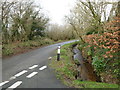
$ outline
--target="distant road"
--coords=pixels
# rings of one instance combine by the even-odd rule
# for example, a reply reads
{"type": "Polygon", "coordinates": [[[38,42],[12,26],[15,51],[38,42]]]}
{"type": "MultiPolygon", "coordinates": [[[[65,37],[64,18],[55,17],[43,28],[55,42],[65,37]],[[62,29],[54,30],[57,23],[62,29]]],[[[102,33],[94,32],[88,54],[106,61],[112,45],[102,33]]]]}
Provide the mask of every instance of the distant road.
{"type": "Polygon", "coordinates": [[[35,88],[66,88],[66,86],[61,83],[56,77],[53,72],[53,71],[48,65],[48,58],[56,55],[55,51],[58,45],[63,45],[69,43],[75,42],[77,40],[71,40],[73,41],[69,41],[61,43],[55,44],[41,48],[34,50],[33,51],[22,54],[9,58],[2,60],[2,66],[3,64],[2,71],[2,76],[3,74],[2,80],[4,82],[0,82],[0,86],[3,88],[35,88]]]}

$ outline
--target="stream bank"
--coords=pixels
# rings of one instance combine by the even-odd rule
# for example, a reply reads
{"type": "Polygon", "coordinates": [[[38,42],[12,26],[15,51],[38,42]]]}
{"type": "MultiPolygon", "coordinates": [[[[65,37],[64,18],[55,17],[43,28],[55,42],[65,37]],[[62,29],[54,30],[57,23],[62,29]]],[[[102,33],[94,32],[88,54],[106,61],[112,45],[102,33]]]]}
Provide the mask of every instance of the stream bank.
{"type": "Polygon", "coordinates": [[[76,78],[81,78],[82,81],[92,81],[101,82],[100,77],[97,76],[92,66],[88,61],[84,59],[80,50],[78,49],[77,45],[78,44],[72,46],[73,57],[73,60],[76,62],[78,70],[78,76],[77,74],[76,78]]]}
{"type": "MultiPolygon", "coordinates": [[[[78,62],[77,57],[74,61],[73,58],[78,56],[74,56],[75,52],[73,55],[73,49],[72,47],[76,45],[73,43],[70,44],[67,44],[62,46],[61,49],[60,59],[61,60],[57,61],[57,56],[52,57],[52,59],[48,61],[49,63],[49,65],[53,70],[55,74],[57,79],[61,80],[62,83],[71,88],[93,88],[91,89],[96,88],[113,88],[115,89],[113,90],[117,90],[114,88],[119,88],[118,87],[118,85],[114,84],[110,84],[106,83],[96,82],[98,81],[97,77],[93,76],[95,75],[90,75],[95,72],[93,70],[93,73],[90,67],[92,67],[88,65],[90,64],[85,63],[86,60],[81,60],[81,63],[78,62]],[[80,71],[82,67],[82,72],[80,72],[80,71]]],[[[80,53],[76,53],[77,55],[81,55],[82,57],[81,51],[80,53]]],[[[74,51],[78,52],[78,50],[76,50],[74,51]]],[[[83,57],[80,58],[84,59],[83,57]]],[[[57,54],[57,51],[56,52],[57,54]]]]}

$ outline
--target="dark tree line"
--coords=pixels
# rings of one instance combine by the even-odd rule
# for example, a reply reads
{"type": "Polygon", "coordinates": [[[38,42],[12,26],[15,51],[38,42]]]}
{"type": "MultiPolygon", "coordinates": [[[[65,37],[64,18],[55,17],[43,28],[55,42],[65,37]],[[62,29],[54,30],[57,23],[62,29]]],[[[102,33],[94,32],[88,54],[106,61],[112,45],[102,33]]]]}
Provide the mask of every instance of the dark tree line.
{"type": "Polygon", "coordinates": [[[1,22],[2,28],[2,35],[3,43],[8,43],[12,42],[21,41],[31,40],[35,37],[42,36],[44,36],[44,31],[46,27],[47,23],[48,25],[49,18],[45,17],[46,16],[42,13],[41,9],[42,10],[40,6],[37,6],[33,3],[35,2],[29,1],[19,1],[15,2],[14,0],[14,2],[2,1],[1,4],[1,13],[0,11],[1,18],[2,24],[1,22]]]}

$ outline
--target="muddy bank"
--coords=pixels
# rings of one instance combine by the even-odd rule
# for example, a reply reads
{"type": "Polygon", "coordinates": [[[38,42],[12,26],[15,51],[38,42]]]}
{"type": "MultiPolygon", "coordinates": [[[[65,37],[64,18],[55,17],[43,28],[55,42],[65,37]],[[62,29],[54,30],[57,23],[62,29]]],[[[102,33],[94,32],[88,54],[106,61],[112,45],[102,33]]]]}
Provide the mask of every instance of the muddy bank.
{"type": "Polygon", "coordinates": [[[84,59],[81,52],[77,47],[77,45],[75,45],[72,47],[73,55],[74,53],[73,58],[73,59],[76,63],[77,60],[78,72],[78,76],[77,74],[76,78],[81,78],[81,80],[86,81],[95,81],[100,82],[100,77],[98,77],[94,71],[94,70],[92,66],[88,61],[84,59]]]}

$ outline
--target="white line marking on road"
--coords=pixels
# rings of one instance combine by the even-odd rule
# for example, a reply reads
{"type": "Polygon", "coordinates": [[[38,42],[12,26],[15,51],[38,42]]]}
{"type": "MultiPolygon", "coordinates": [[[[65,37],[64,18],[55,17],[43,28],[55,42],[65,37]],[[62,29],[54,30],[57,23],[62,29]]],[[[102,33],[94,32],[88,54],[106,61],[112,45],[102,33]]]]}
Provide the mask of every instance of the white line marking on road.
{"type": "Polygon", "coordinates": [[[22,84],[22,81],[18,81],[9,87],[8,88],[8,89],[11,88],[13,89],[16,88],[22,84]]]}
{"type": "Polygon", "coordinates": [[[34,72],[32,73],[25,77],[30,78],[37,74],[39,72],[34,72]]]}
{"type": "Polygon", "coordinates": [[[43,70],[48,67],[46,66],[41,66],[43,67],[39,68],[39,70],[43,70]]]}
{"type": "Polygon", "coordinates": [[[38,67],[38,65],[34,65],[30,67],[29,68],[29,69],[33,69],[37,67],[38,67]]]}
{"type": "Polygon", "coordinates": [[[26,70],[24,70],[15,75],[15,77],[18,77],[26,73],[27,72],[29,71],[26,70]]]}
{"type": "Polygon", "coordinates": [[[15,78],[17,77],[13,76],[10,78],[8,79],[10,80],[17,79],[15,78]]]}
{"type": "Polygon", "coordinates": [[[5,81],[1,83],[0,82],[0,87],[9,82],[10,81],[5,81]]]}

